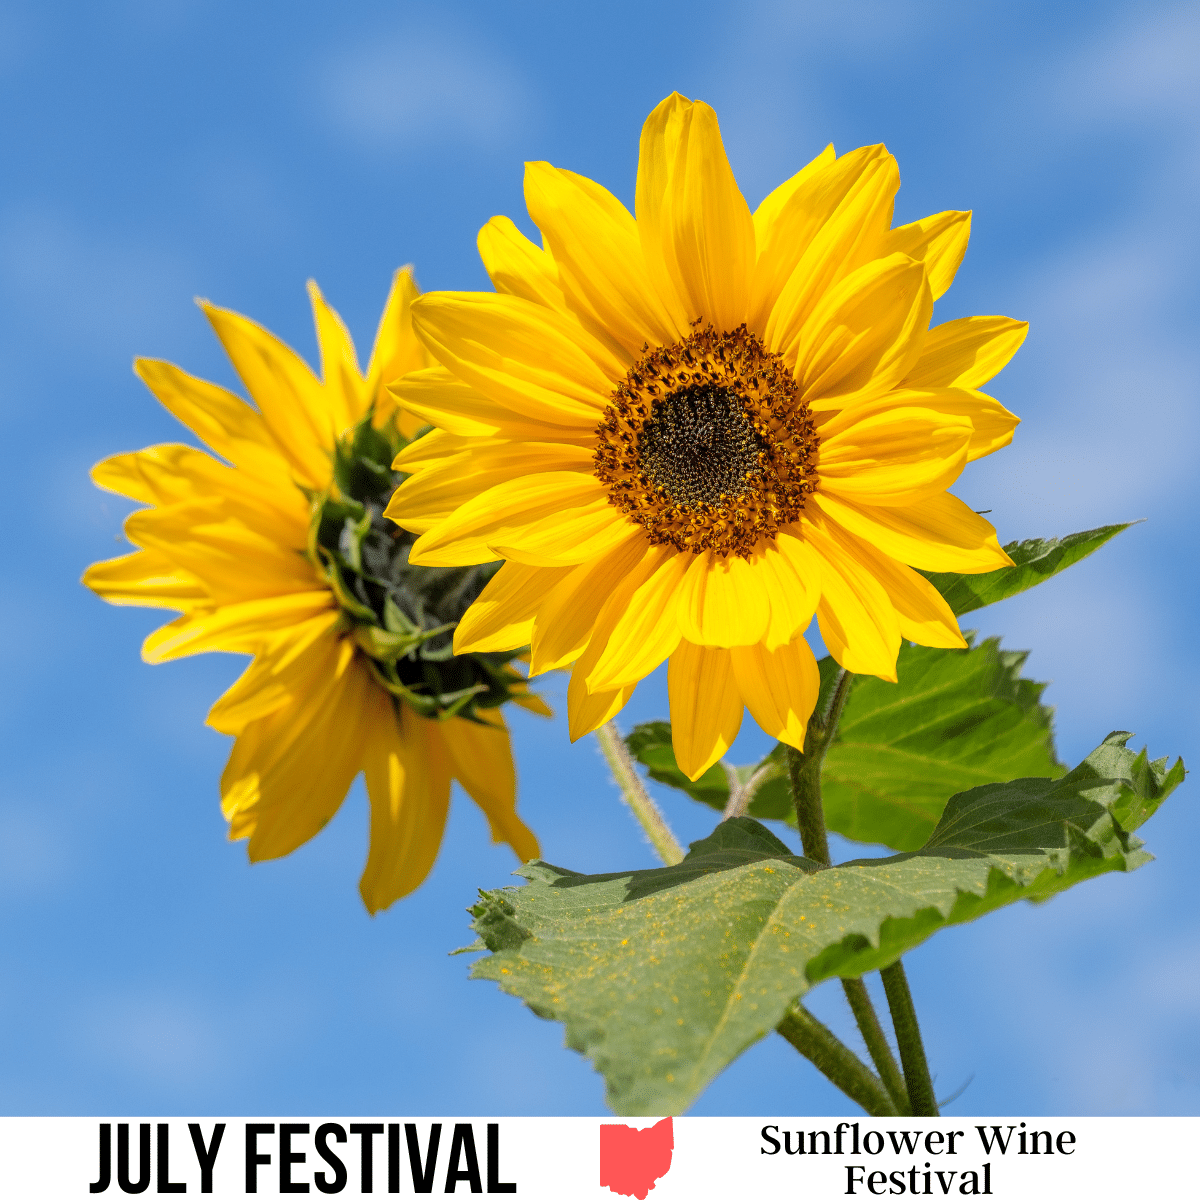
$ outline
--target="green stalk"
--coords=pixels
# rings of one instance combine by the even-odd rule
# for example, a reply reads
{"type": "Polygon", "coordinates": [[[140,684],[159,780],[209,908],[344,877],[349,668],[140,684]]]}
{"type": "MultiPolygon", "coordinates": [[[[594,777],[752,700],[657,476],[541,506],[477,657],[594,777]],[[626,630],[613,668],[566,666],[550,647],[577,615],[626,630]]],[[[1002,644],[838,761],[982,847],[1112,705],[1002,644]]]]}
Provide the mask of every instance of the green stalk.
{"type": "Polygon", "coordinates": [[[668,866],[678,864],[684,857],[684,852],[675,838],[661,811],[645,789],[622,737],[613,721],[609,721],[596,730],[596,736],[625,802],[641,825],[661,860],[668,866]]]}
{"type": "Polygon", "coordinates": [[[935,1116],[939,1114],[916,1014],[902,962],[898,960],[880,972],[890,1008],[902,1061],[912,1115],[935,1116]]]}
{"type": "MultiPolygon", "coordinates": [[[[793,800],[805,856],[823,866],[831,866],[821,791],[821,774],[824,758],[835,737],[838,722],[849,694],[853,677],[850,672],[841,671],[825,715],[814,712],[807,727],[803,755],[789,746],[786,751],[793,800]]],[[[866,988],[861,979],[842,979],[842,986],[867,1049],[897,1112],[908,1115],[910,1105],[909,1094],[866,988]]]]}
{"type": "Polygon", "coordinates": [[[777,1031],[833,1083],[872,1116],[901,1115],[888,1091],[877,1077],[824,1025],[797,1002],[777,1026],[777,1031]]]}

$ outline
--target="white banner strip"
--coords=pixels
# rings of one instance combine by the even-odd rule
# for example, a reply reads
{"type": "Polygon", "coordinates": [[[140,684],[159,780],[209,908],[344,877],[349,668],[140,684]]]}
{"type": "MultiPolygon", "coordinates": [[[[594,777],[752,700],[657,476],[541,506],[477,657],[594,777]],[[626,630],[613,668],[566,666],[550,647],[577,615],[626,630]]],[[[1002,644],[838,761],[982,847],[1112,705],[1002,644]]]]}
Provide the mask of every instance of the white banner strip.
{"type": "Polygon", "coordinates": [[[217,1196],[505,1194],[540,1200],[628,1197],[659,1200],[705,1197],[770,1197],[991,1196],[1015,1199],[1173,1195],[1194,1187],[1192,1156],[1200,1135],[1200,1118],[664,1118],[408,1118],[398,1117],[114,1118],[0,1118],[0,1195],[26,1198],[185,1194],[217,1196]]]}

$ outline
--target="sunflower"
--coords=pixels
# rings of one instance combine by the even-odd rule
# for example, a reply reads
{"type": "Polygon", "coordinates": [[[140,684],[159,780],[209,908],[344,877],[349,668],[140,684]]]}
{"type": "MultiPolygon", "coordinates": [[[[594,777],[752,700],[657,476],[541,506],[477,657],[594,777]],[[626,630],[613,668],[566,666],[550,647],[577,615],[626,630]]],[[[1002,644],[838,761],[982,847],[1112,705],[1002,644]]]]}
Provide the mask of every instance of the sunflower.
{"type": "Polygon", "coordinates": [[[411,477],[396,493],[386,513],[418,537],[410,561],[433,566],[506,561],[458,626],[453,644],[459,654],[532,643],[531,675],[574,663],[568,693],[570,732],[575,738],[615,716],[640,680],[666,660],[676,758],[694,780],[727,750],[747,708],[768,734],[799,749],[818,695],[818,671],[804,635],[815,613],[826,647],[844,668],[894,681],[901,638],[940,648],[964,646],[955,618],[939,594],[915,569],[983,573],[1009,563],[990,524],[946,491],[968,462],[1008,444],[1018,419],[977,388],[1000,370],[1024,339],[1026,324],[1002,317],[972,317],[929,328],[933,302],[948,288],[967,246],[970,213],[950,211],[891,229],[899,170],[883,145],[835,156],[831,145],[751,211],[736,185],[711,107],[674,94],[654,109],[642,129],[634,218],[612,194],[587,178],[542,162],[526,164],[525,197],[544,248],[531,244],[506,217],[494,217],[479,234],[479,249],[497,293],[433,293],[413,304],[413,328],[440,365],[415,372],[394,389],[402,404],[440,428],[395,460],[411,477]]]}
{"type": "Polygon", "coordinates": [[[92,471],[97,485],[152,506],[130,514],[124,529],[136,552],[89,567],[83,582],[108,602],[176,609],[183,614],[146,638],[142,658],[153,663],[211,650],[253,654],[253,662],[209,712],[208,724],[237,738],[220,784],[231,839],[248,838],[251,861],[284,856],[316,834],[333,816],[360,770],[365,774],[370,804],[370,848],[359,891],[372,913],[416,888],[429,872],[443,836],[452,779],[456,778],[489,818],[494,841],[506,841],[524,861],[538,854],[536,839],[515,813],[515,778],[508,733],[498,707],[508,699],[548,714],[510,663],[514,653],[452,653],[451,630],[495,568],[426,568],[409,564],[412,537],[381,516],[399,480],[390,463],[422,423],[398,408],[383,384],[430,361],[412,334],[410,313],[417,291],[409,268],[397,271],[365,378],[346,329],[313,282],[309,286],[322,362],[320,381],[296,354],[257,324],[231,311],[201,305],[255,404],[162,361],[138,359],[134,369],[159,400],[215,453],[173,443],[108,458],[92,471]]]}

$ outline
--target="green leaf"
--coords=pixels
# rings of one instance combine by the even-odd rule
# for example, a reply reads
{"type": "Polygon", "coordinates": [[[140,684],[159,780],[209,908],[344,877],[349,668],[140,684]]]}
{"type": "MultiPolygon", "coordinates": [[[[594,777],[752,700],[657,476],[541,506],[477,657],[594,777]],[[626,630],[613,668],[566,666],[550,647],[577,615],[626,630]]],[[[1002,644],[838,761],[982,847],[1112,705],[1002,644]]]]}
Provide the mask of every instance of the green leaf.
{"type": "Polygon", "coordinates": [[[1027,653],[1001,650],[998,638],[990,638],[966,651],[932,649],[903,643],[898,660],[898,683],[892,684],[870,676],[855,676],[836,734],[822,767],[822,793],[828,827],[851,839],[913,851],[929,837],[951,795],[978,785],[1023,776],[1059,777],[1064,770],[1053,751],[1052,710],[1038,702],[1045,685],[1019,676],[1027,653]]]}
{"type": "Polygon", "coordinates": [[[683,1112],[722,1068],[777,1025],[791,1004],[824,978],[854,977],[889,964],[944,926],[965,922],[1020,899],[1042,900],[1096,874],[1133,869],[1148,859],[1131,833],[1183,779],[1182,761],[1170,769],[1124,748],[1130,734],[1112,734],[1080,766],[1059,781],[1024,779],[977,788],[952,798],[928,843],[916,853],[860,860],[825,869],[787,852],[787,848],[750,817],[724,822],[673,868],[587,876],[535,861],[520,870],[530,884],[483,894],[474,909],[474,929],[491,954],[473,964],[473,977],[494,980],[540,1016],[564,1022],[567,1045],[590,1057],[606,1079],[608,1102],[620,1114],[662,1114],[683,1112]]]}
{"type": "MultiPolygon", "coordinates": [[[[951,794],[977,785],[1020,776],[1058,777],[1064,769],[1053,751],[1052,710],[1039,702],[1045,686],[1019,676],[1027,654],[999,649],[999,639],[991,638],[965,652],[901,645],[896,684],[861,675],[853,680],[836,736],[823,764],[822,790],[828,828],[856,840],[908,851],[919,847],[930,834],[951,794]]],[[[695,783],[689,782],[674,762],[670,723],[660,721],[638,726],[626,739],[632,753],[656,781],[684,790],[694,798],[722,812],[729,799],[729,781],[723,764],[717,763],[695,783]]],[[[758,766],[734,768],[742,783],[765,767],[747,811],[754,818],[794,821],[783,746],[777,746],[758,766]]],[[[828,693],[840,670],[828,656],[820,661],[823,692],[828,693]]]]}
{"type": "Polygon", "coordinates": [[[1019,593],[1047,580],[1090,554],[1119,533],[1137,522],[1126,522],[1072,534],[1060,539],[1034,539],[1010,543],[1003,548],[1015,565],[983,574],[965,575],[954,573],[920,572],[938,589],[956,615],[961,615],[1019,593]]]}

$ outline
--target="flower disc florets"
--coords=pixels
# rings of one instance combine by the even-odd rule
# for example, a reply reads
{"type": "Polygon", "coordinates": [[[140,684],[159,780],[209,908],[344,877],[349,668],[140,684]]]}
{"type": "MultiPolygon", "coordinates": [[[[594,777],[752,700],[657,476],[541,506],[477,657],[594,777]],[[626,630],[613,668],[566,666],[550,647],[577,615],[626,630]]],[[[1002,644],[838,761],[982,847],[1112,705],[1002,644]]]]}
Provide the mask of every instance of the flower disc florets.
{"type": "Polygon", "coordinates": [[[411,565],[408,554],[417,537],[382,516],[389,498],[406,476],[389,465],[406,442],[391,425],[374,429],[369,415],[337,444],[334,462],[334,490],[315,497],[310,535],[310,556],[321,566],[377,682],[425,717],[475,717],[478,709],[496,707],[513,697],[513,685],[522,686],[525,680],[507,664],[519,652],[453,654],[453,629],[501,564],[442,568],[411,565]]]}
{"type": "Polygon", "coordinates": [[[679,343],[646,351],[619,385],[597,429],[595,476],[609,486],[609,501],[646,528],[651,543],[672,543],[679,551],[732,553],[747,559],[763,537],[773,540],[778,529],[797,519],[817,485],[818,439],[812,417],[785,362],[744,326],[720,335],[711,326],[695,331],[679,343]]]}

